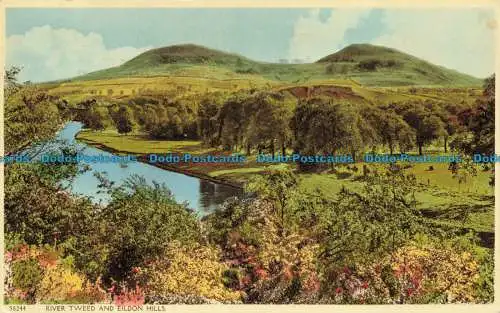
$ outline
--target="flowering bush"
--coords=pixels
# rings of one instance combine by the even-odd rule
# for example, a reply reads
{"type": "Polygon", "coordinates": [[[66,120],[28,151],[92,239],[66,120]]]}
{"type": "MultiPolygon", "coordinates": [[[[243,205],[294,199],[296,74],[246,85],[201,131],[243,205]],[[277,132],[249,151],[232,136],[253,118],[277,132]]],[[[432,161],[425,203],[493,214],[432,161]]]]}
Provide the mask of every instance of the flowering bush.
{"type": "Polygon", "coordinates": [[[35,294],[39,284],[42,278],[43,270],[36,259],[30,259],[20,260],[12,264],[12,285],[16,290],[19,290],[15,292],[20,294],[22,298],[26,298],[28,300],[32,300],[35,294]]]}
{"type": "Polygon", "coordinates": [[[63,266],[60,265],[53,268],[48,268],[45,272],[43,277],[37,289],[36,296],[38,302],[62,302],[76,296],[80,292],[82,291],[84,284],[84,277],[63,266]]]}
{"type": "Polygon", "coordinates": [[[87,280],[83,285],[82,289],[78,291],[71,297],[71,301],[77,303],[84,303],[88,304],[101,303],[111,303],[111,295],[107,293],[104,289],[101,288],[101,283],[99,278],[94,284],[87,280]]]}
{"type": "Polygon", "coordinates": [[[475,302],[475,297],[474,283],[479,277],[479,266],[473,256],[468,252],[454,251],[448,247],[448,249],[429,247],[425,247],[419,248],[410,246],[400,249],[393,255],[394,259],[392,263],[392,267],[399,286],[399,294],[402,301],[414,303],[431,302],[447,303],[450,302],[475,302]]]}
{"type": "Polygon", "coordinates": [[[138,286],[137,285],[135,289],[130,289],[126,287],[122,288],[118,294],[113,296],[113,302],[115,305],[124,306],[128,305],[132,306],[143,305],[145,301],[145,297],[142,289],[138,286]]]}
{"type": "Polygon", "coordinates": [[[47,302],[70,303],[95,303],[110,302],[109,297],[104,290],[100,289],[100,280],[93,284],[87,280],[84,276],[73,269],[71,263],[71,258],[61,259],[61,251],[48,247],[32,247],[24,245],[17,245],[5,253],[6,287],[6,296],[9,301],[17,301],[21,303],[40,303],[47,302]]]}
{"type": "Polygon", "coordinates": [[[479,277],[479,267],[473,256],[467,252],[454,251],[452,248],[427,246],[418,247],[411,245],[400,248],[392,254],[370,265],[362,265],[341,268],[331,272],[322,281],[322,293],[329,296],[327,302],[336,303],[450,303],[474,302],[478,300],[474,288],[475,282],[479,277]]]}
{"type": "Polygon", "coordinates": [[[151,261],[147,267],[132,269],[133,275],[141,284],[145,286],[145,292],[148,296],[189,295],[195,295],[219,301],[238,301],[241,296],[239,292],[232,291],[224,286],[222,277],[225,270],[227,270],[227,266],[219,262],[219,252],[214,248],[197,245],[191,246],[181,246],[179,242],[174,242],[169,247],[166,252],[164,257],[151,261]]]}

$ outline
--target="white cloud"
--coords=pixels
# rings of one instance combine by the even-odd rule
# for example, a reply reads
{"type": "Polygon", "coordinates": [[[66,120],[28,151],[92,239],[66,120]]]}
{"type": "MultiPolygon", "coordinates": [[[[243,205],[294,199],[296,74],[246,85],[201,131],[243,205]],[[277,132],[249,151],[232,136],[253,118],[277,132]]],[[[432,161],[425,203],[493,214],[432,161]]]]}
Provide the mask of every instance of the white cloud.
{"type": "Polygon", "coordinates": [[[456,11],[450,10],[432,10],[428,9],[419,11],[411,10],[387,10],[385,17],[385,22],[389,29],[387,34],[373,40],[372,43],[395,48],[437,64],[479,77],[486,77],[494,72],[495,60],[495,36],[492,26],[493,14],[485,11],[456,9],[456,11]]]}
{"type": "Polygon", "coordinates": [[[330,16],[323,22],[320,20],[318,8],[310,11],[308,16],[303,16],[298,19],[294,26],[294,32],[290,42],[289,59],[299,59],[313,61],[332,53],[336,51],[343,43],[344,33],[351,28],[355,28],[364,17],[368,16],[371,10],[350,9],[334,10],[330,16]]]}
{"type": "Polygon", "coordinates": [[[83,34],[73,29],[55,29],[50,26],[42,27],[34,27],[22,35],[13,35],[7,38],[6,45],[6,64],[23,66],[23,70],[20,75],[19,80],[46,81],[67,78],[118,65],[153,47],[136,48],[132,47],[123,47],[110,49],[106,48],[102,36],[95,33],[83,34]]]}

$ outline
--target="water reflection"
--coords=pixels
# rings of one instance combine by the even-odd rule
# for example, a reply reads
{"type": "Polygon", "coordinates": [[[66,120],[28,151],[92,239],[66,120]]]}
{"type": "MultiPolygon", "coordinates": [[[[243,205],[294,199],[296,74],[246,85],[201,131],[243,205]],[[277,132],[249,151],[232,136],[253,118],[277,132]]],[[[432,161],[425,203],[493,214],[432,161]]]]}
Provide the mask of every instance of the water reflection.
{"type": "Polygon", "coordinates": [[[204,208],[205,213],[208,213],[212,211],[218,206],[224,203],[224,201],[231,197],[236,196],[242,197],[243,192],[241,189],[226,185],[213,183],[214,182],[204,180],[200,180],[199,188],[200,200],[200,207],[204,208]]]}

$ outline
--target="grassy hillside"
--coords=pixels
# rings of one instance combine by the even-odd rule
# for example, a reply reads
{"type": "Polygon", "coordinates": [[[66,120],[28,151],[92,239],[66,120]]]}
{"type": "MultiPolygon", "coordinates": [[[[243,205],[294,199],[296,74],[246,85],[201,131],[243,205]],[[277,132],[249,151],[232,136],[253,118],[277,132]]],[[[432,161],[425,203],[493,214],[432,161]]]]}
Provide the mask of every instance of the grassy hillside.
{"type": "Polygon", "coordinates": [[[351,45],[314,63],[304,64],[281,64],[257,62],[236,54],[228,53],[190,44],[154,49],[146,52],[117,67],[102,70],[71,79],[67,82],[123,78],[128,77],[185,77],[218,80],[244,80],[265,82],[269,84],[300,84],[342,79],[349,79],[366,86],[480,86],[481,81],[477,78],[435,65],[407,54],[389,48],[363,44],[357,44],[351,45]]]}
{"type": "MultiPolygon", "coordinates": [[[[362,81],[370,81],[377,82],[377,85],[443,85],[454,85],[459,86],[478,85],[480,82],[477,78],[440,66],[432,64],[426,61],[402,52],[395,49],[367,44],[353,44],[337,52],[320,59],[315,63],[324,64],[334,69],[341,65],[346,66],[353,63],[358,72],[356,73],[350,73],[354,79],[358,78],[362,81]]],[[[349,68],[353,68],[352,64],[349,68]]]]}
{"type": "Polygon", "coordinates": [[[150,66],[156,66],[162,64],[204,64],[233,65],[251,64],[255,62],[238,55],[224,52],[192,44],[186,44],[184,45],[176,45],[160,48],[150,50],[138,56],[123,64],[124,68],[136,68],[140,69],[150,66]]]}

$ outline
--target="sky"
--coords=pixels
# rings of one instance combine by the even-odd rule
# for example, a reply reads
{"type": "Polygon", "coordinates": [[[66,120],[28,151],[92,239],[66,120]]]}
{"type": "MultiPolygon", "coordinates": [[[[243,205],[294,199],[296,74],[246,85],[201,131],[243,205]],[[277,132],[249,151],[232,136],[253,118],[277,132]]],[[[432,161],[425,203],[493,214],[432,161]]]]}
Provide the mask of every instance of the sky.
{"type": "Polygon", "coordinates": [[[97,70],[119,65],[139,54],[153,48],[185,43],[193,43],[229,52],[237,53],[258,61],[277,62],[281,59],[298,60],[313,62],[352,43],[370,43],[394,48],[440,65],[482,78],[494,73],[494,49],[496,25],[493,12],[482,8],[452,9],[351,9],[347,8],[323,9],[289,9],[285,8],[267,9],[192,9],[170,8],[140,9],[84,9],[80,8],[60,9],[8,8],[6,12],[6,65],[19,65],[23,67],[19,80],[38,82],[67,78],[97,70]]]}

